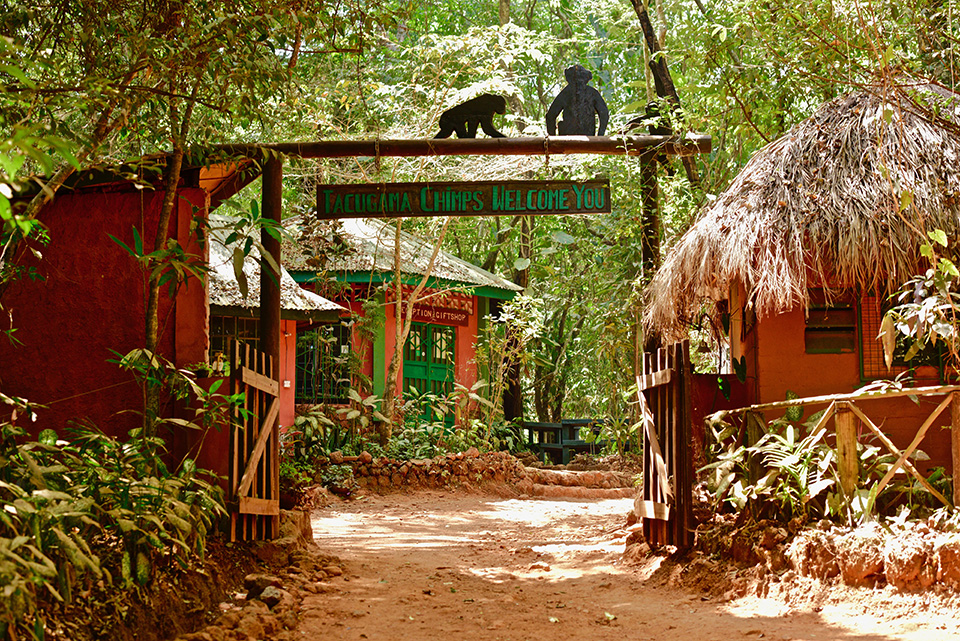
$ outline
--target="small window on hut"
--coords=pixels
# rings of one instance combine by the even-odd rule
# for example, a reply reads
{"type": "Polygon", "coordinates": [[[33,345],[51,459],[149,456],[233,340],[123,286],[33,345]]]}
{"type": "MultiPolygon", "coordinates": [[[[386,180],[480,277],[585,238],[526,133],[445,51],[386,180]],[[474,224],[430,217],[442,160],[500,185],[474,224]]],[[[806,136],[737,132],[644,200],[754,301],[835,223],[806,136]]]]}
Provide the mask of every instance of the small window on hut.
{"type": "Polygon", "coordinates": [[[217,353],[222,353],[229,362],[232,341],[250,344],[253,348],[259,348],[259,319],[246,317],[211,315],[209,328],[210,338],[210,346],[209,353],[211,361],[215,361],[217,353]]]}
{"type": "Polygon", "coordinates": [[[853,297],[849,292],[837,292],[828,297],[822,289],[812,289],[809,291],[810,301],[807,316],[804,336],[806,353],[815,354],[838,354],[855,352],[857,344],[857,312],[853,297]]]}

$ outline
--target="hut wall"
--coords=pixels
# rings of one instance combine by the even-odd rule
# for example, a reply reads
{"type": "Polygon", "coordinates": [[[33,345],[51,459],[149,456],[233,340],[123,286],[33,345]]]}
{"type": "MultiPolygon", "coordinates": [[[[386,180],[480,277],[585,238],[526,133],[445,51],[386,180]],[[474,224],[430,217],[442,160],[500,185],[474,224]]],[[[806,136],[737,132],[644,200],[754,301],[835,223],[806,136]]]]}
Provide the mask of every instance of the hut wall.
{"type": "MultiPolygon", "coordinates": [[[[859,352],[840,354],[806,354],[804,337],[805,317],[802,308],[764,319],[757,324],[755,331],[757,336],[758,404],[785,400],[788,389],[802,397],[853,392],[864,384],[860,376],[859,352]]],[[[920,400],[919,405],[906,398],[865,401],[859,403],[862,410],[902,449],[910,443],[920,425],[942,399],[938,396],[920,400]]],[[[950,430],[935,428],[950,425],[949,409],[929,432],[920,447],[932,460],[916,462],[921,471],[940,466],[951,470],[950,430]]],[[[805,418],[826,406],[821,405],[805,408],[805,418]]],[[[860,434],[866,440],[868,431],[860,425],[860,434]]],[[[770,421],[776,415],[768,413],[765,418],[770,421]]]]}
{"type": "Polygon", "coordinates": [[[455,381],[469,388],[477,381],[476,352],[476,345],[478,338],[478,320],[481,307],[478,302],[478,297],[474,296],[473,304],[474,313],[469,315],[467,327],[457,327],[456,342],[456,368],[455,381]]]}
{"type": "Polygon", "coordinates": [[[795,309],[789,312],[761,319],[754,330],[757,334],[758,403],[765,403],[785,400],[787,391],[791,391],[802,397],[828,394],[849,393],[860,387],[859,357],[856,351],[843,354],[806,354],[804,333],[806,325],[803,309],[795,309]]]}
{"type": "MultiPolygon", "coordinates": [[[[123,410],[142,410],[142,394],[131,375],[108,361],[144,345],[145,277],[128,253],[107,235],[113,235],[132,247],[134,226],[140,231],[149,249],[157,223],[163,194],[149,191],[65,193],[57,197],[39,216],[50,236],[50,244],[41,248],[43,259],[25,261],[42,279],[20,278],[4,294],[4,308],[10,311],[18,345],[0,339],[0,391],[48,405],[28,427],[34,434],[47,427],[62,431],[69,420],[90,420],[108,434],[123,436],[140,422],[136,415],[123,410]]],[[[164,290],[161,295],[159,352],[180,366],[204,360],[207,340],[207,296],[204,284],[194,281],[185,289],[181,288],[175,308],[164,290]]],[[[178,211],[170,226],[170,234],[186,243],[194,207],[205,212],[207,200],[204,190],[182,189],[177,200],[178,211]]]]}
{"type": "Polygon", "coordinates": [[[280,407],[279,422],[281,426],[292,426],[295,418],[295,378],[296,374],[297,322],[293,320],[281,320],[281,327],[279,373],[281,382],[279,399],[280,407]]]}

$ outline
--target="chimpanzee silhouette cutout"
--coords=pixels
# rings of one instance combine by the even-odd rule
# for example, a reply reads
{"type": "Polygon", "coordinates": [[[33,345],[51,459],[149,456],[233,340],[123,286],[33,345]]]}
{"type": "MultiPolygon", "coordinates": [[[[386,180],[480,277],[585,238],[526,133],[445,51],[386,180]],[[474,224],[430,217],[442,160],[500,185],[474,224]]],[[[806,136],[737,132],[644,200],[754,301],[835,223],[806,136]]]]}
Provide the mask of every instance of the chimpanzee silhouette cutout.
{"type": "Polygon", "coordinates": [[[506,100],[501,96],[490,94],[483,94],[443,112],[439,118],[440,132],[433,138],[446,138],[456,132],[458,138],[475,138],[478,126],[490,137],[506,137],[493,126],[493,114],[506,114],[506,100]]]}
{"type": "Polygon", "coordinates": [[[594,88],[587,84],[592,78],[592,73],[582,66],[578,64],[565,69],[564,75],[568,83],[555,98],[546,115],[546,123],[548,135],[557,135],[557,118],[562,112],[563,118],[559,123],[559,135],[604,135],[609,119],[609,110],[600,93],[594,88]],[[599,120],[599,134],[595,129],[597,116],[599,120]]]}

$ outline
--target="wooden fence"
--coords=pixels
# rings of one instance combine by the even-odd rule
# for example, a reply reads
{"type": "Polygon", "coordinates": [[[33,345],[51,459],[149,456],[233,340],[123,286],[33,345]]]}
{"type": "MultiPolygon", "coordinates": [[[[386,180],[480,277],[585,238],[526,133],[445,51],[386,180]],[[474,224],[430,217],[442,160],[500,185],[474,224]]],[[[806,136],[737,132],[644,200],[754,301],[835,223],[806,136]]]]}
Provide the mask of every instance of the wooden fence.
{"type": "Polygon", "coordinates": [[[637,377],[638,399],[643,419],[644,435],[642,496],[636,504],[638,515],[643,518],[644,537],[651,546],[673,545],[679,547],[688,547],[693,544],[694,536],[692,514],[692,488],[693,478],[690,424],[691,410],[691,373],[688,340],[643,355],[643,374],[637,377]]]}
{"type": "Polygon", "coordinates": [[[761,416],[761,412],[785,410],[791,407],[829,404],[813,431],[825,428],[833,421],[836,439],[838,472],[841,486],[845,495],[851,496],[860,484],[857,423],[864,425],[897,460],[879,482],[877,495],[901,468],[916,479],[919,484],[945,506],[960,505],[960,386],[951,385],[874,391],[793,399],[789,401],[769,403],[731,410],[726,414],[743,415],[748,427],[755,426],[754,434],[750,434],[748,440],[754,444],[762,434],[765,423],[761,416]],[[923,422],[905,450],[900,451],[871,418],[857,405],[857,401],[894,398],[904,396],[918,397],[931,396],[944,396],[941,402],[923,422]],[[908,459],[917,449],[930,429],[949,406],[951,410],[949,423],[951,427],[953,491],[952,502],[935,489],[908,459]]]}
{"type": "Polygon", "coordinates": [[[279,391],[273,359],[247,345],[235,342],[232,350],[230,376],[230,394],[245,393],[242,407],[236,410],[230,436],[230,465],[228,473],[231,540],[259,540],[276,538],[279,533],[279,391]]]}

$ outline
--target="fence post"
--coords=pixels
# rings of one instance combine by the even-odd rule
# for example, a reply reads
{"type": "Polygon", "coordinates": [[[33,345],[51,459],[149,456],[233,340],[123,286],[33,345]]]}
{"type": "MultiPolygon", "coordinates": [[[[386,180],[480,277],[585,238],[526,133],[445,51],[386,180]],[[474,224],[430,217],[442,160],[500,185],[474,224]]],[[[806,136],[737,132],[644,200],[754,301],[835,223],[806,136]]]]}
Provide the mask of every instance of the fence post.
{"type": "Polygon", "coordinates": [[[952,463],[953,494],[952,499],[954,507],[960,505],[960,394],[954,391],[951,395],[951,425],[952,463]]]}
{"type": "Polygon", "coordinates": [[[858,484],[859,478],[859,463],[857,449],[856,417],[850,410],[847,402],[837,402],[837,409],[834,420],[835,424],[839,474],[841,487],[847,497],[851,497],[858,484]]]}

